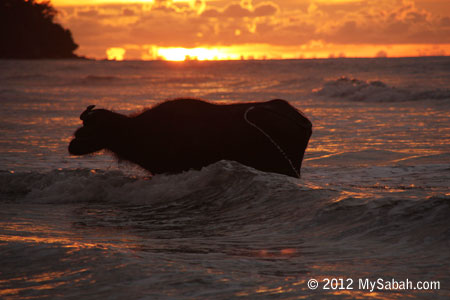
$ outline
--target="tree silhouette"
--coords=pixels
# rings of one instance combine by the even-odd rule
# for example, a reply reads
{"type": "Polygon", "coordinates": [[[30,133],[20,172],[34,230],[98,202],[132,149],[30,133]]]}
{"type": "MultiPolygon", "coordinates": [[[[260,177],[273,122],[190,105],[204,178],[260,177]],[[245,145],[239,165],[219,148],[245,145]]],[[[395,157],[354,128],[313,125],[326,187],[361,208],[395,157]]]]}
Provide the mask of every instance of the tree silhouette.
{"type": "Polygon", "coordinates": [[[17,59],[58,58],[74,58],[79,57],[72,52],[79,46],[73,42],[72,33],[53,21],[57,12],[52,6],[49,1],[37,3],[35,0],[0,0],[0,58],[17,59]]]}

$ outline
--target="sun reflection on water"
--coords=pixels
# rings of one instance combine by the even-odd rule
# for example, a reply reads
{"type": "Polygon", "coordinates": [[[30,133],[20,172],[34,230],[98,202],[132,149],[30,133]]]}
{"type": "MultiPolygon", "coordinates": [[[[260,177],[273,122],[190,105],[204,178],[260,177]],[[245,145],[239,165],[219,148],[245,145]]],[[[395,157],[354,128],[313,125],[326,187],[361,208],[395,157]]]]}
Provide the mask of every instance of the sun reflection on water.
{"type": "MultiPolygon", "coordinates": [[[[31,254],[30,258],[30,270],[24,269],[19,261],[16,272],[5,279],[0,280],[0,298],[9,299],[25,299],[21,296],[38,291],[40,295],[45,295],[52,290],[61,289],[65,286],[73,286],[82,281],[93,283],[92,263],[99,259],[95,256],[101,253],[101,257],[106,258],[113,253],[130,253],[136,248],[131,237],[110,236],[108,232],[97,231],[95,237],[81,236],[67,227],[68,224],[57,224],[50,226],[39,224],[16,218],[8,222],[0,222],[0,244],[5,244],[31,254]],[[49,259],[61,270],[50,271],[44,266],[49,259]],[[75,257],[79,257],[82,261],[77,261],[75,257]]],[[[51,222],[45,218],[41,222],[51,222]]],[[[9,273],[2,273],[4,278],[9,273]]],[[[56,218],[63,217],[57,214],[56,218]]],[[[15,253],[10,255],[15,258],[15,253]]]]}

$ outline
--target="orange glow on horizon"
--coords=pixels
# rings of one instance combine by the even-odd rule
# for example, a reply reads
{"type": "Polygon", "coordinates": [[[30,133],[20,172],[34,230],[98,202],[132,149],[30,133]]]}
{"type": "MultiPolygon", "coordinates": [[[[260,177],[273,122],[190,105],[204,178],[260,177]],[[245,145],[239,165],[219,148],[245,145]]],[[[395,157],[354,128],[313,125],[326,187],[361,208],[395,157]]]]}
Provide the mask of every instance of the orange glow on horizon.
{"type": "Polygon", "coordinates": [[[251,44],[228,46],[211,47],[207,46],[191,48],[181,47],[159,47],[155,45],[146,45],[142,46],[134,45],[124,45],[121,47],[112,47],[107,49],[107,60],[154,60],[177,61],[179,62],[193,60],[204,61],[227,60],[250,60],[283,59],[310,59],[341,58],[345,57],[354,58],[389,57],[434,56],[445,55],[450,53],[450,44],[443,44],[438,48],[434,45],[382,45],[378,46],[368,45],[346,45],[324,44],[320,42],[317,42],[306,45],[298,46],[279,46],[267,44],[251,44]],[[128,49],[134,50],[140,49],[142,55],[138,56],[127,56],[128,49]]]}
{"type": "Polygon", "coordinates": [[[201,61],[208,60],[233,60],[240,59],[240,55],[233,53],[228,53],[222,49],[214,48],[185,48],[179,47],[177,48],[159,48],[157,51],[157,55],[164,60],[173,61],[197,60],[201,61]]]}
{"type": "Polygon", "coordinates": [[[126,50],[122,48],[118,47],[110,47],[112,48],[108,48],[106,52],[108,61],[109,60],[114,60],[121,61],[125,58],[124,57],[126,50]]]}

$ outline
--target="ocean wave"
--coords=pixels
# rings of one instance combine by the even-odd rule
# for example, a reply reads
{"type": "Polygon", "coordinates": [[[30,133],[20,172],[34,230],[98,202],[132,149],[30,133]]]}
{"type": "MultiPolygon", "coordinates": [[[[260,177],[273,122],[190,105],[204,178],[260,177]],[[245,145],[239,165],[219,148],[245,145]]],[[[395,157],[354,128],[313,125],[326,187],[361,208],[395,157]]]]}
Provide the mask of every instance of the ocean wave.
{"type": "Polygon", "coordinates": [[[211,76],[198,76],[194,77],[169,77],[157,78],[157,80],[153,80],[156,82],[162,84],[179,84],[194,85],[198,85],[211,82],[218,82],[217,77],[211,76]]]}
{"type": "Polygon", "coordinates": [[[326,230],[326,234],[332,239],[340,241],[350,238],[380,239],[390,243],[392,245],[405,242],[417,244],[446,242],[450,233],[450,223],[448,219],[450,212],[450,197],[442,195],[443,196],[433,196],[417,200],[387,197],[383,197],[367,201],[349,196],[327,205],[315,215],[314,223],[320,223],[326,230]],[[333,227],[337,230],[328,230],[333,227]]]}
{"type": "Polygon", "coordinates": [[[45,173],[30,172],[26,173],[0,172],[0,199],[4,202],[23,204],[81,205],[76,211],[78,218],[76,226],[126,228],[159,232],[171,230],[170,237],[211,234],[216,235],[234,230],[241,235],[271,234],[276,231],[287,235],[305,231],[303,237],[322,235],[331,241],[343,241],[348,238],[377,238],[389,240],[403,235],[411,230],[416,230],[423,237],[426,233],[432,241],[442,241],[442,235],[450,232],[450,224],[448,220],[450,198],[440,193],[433,196],[423,192],[434,187],[417,184],[405,186],[404,176],[412,178],[419,170],[415,168],[405,171],[403,167],[382,167],[357,170],[335,170],[337,179],[335,183],[301,180],[277,174],[262,172],[235,162],[221,161],[198,171],[194,170],[172,175],[158,175],[151,178],[129,176],[119,171],[109,171],[82,169],[72,170],[55,170],[45,173]],[[357,176],[362,183],[366,172],[377,174],[377,183],[371,180],[361,187],[351,183],[357,176]]]}
{"type": "Polygon", "coordinates": [[[365,166],[390,163],[408,159],[414,155],[392,151],[386,150],[368,149],[363,150],[350,152],[325,153],[307,159],[304,161],[308,161],[308,164],[316,166],[320,165],[333,166],[365,166]]]}
{"type": "Polygon", "coordinates": [[[396,102],[407,101],[430,100],[439,100],[450,99],[450,90],[446,89],[440,89],[421,91],[414,91],[391,86],[381,81],[367,81],[356,79],[352,79],[344,76],[339,78],[339,79],[326,82],[322,88],[313,90],[313,94],[320,96],[334,98],[344,99],[354,101],[383,102],[396,102]]]}
{"type": "Polygon", "coordinates": [[[108,75],[100,76],[102,75],[87,75],[81,80],[88,83],[97,83],[110,82],[120,80],[120,77],[108,75]]]}
{"type": "Polygon", "coordinates": [[[199,171],[194,170],[172,175],[157,175],[150,178],[128,176],[119,171],[109,171],[84,169],[70,170],[54,170],[47,173],[28,172],[20,173],[0,172],[0,179],[1,184],[0,193],[4,199],[48,203],[101,202],[112,202],[149,203],[166,202],[188,197],[193,194],[206,201],[219,197],[225,201],[236,199],[243,193],[247,195],[260,194],[259,200],[267,198],[264,194],[271,189],[285,188],[298,189],[295,180],[282,175],[261,172],[249,167],[231,161],[223,161],[206,167],[199,171]],[[200,196],[199,191],[204,193],[200,196]]]}
{"type": "Polygon", "coordinates": [[[167,77],[143,75],[133,75],[129,76],[121,75],[118,76],[114,75],[94,75],[90,74],[80,78],[80,82],[84,84],[107,84],[113,82],[121,82],[131,84],[139,82],[141,83],[145,82],[151,84],[155,84],[162,85],[160,84],[192,85],[199,85],[216,81],[216,78],[208,76],[198,77],[167,77]]]}
{"type": "Polygon", "coordinates": [[[120,171],[80,170],[56,170],[46,173],[0,173],[0,200],[18,205],[38,204],[49,205],[82,205],[77,211],[78,219],[76,226],[127,228],[131,230],[174,230],[169,234],[173,237],[192,235],[217,234],[221,232],[238,231],[245,235],[249,229],[252,234],[259,232],[266,235],[268,226],[273,230],[292,230],[296,223],[307,222],[308,217],[323,203],[336,196],[338,192],[327,189],[319,189],[301,184],[299,180],[282,175],[262,172],[232,161],[221,161],[197,171],[194,170],[174,175],[156,175],[151,178],[139,178],[127,176],[120,171]]]}
{"type": "Polygon", "coordinates": [[[304,77],[298,77],[285,79],[281,79],[274,82],[270,86],[270,88],[274,88],[273,89],[282,91],[288,89],[297,91],[297,92],[305,90],[312,85],[315,85],[323,80],[319,77],[316,77],[306,76],[304,77]]]}
{"type": "Polygon", "coordinates": [[[3,88],[5,89],[0,89],[0,95],[14,94],[19,92],[15,89],[9,88],[3,88]]]}
{"type": "Polygon", "coordinates": [[[53,77],[46,74],[38,73],[34,73],[30,74],[18,74],[9,76],[4,79],[14,81],[19,80],[37,80],[48,79],[52,79],[53,77]]]}

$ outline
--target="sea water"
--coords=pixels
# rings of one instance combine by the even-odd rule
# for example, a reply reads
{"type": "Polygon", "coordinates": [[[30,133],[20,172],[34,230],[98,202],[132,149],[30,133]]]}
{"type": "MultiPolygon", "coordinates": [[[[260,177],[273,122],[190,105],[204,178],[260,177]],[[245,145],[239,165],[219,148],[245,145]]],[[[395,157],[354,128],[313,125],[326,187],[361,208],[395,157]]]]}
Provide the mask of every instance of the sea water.
{"type": "Polygon", "coordinates": [[[448,299],[450,295],[450,57],[433,58],[293,60],[288,61],[168,62],[60,60],[56,61],[0,61],[0,298],[9,299],[332,299],[448,299]],[[179,174],[154,176],[129,163],[119,162],[109,153],[79,157],[69,156],[67,147],[74,131],[81,126],[80,113],[90,104],[127,114],[137,113],[162,101],[180,97],[195,97],[223,104],[282,98],[303,111],[313,124],[313,132],[304,160],[301,180],[264,172],[230,161],[221,161],[197,171],[193,170],[179,174]],[[414,285],[403,288],[399,285],[410,280],[414,285]],[[367,283],[382,282],[371,288],[367,283]]]}

